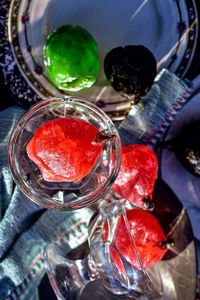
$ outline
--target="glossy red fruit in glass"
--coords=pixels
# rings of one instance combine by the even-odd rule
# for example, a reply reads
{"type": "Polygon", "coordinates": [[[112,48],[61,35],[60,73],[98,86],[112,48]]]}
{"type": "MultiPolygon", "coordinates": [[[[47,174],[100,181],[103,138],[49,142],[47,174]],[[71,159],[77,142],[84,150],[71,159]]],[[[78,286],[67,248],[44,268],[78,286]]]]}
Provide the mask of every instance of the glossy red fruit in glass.
{"type": "Polygon", "coordinates": [[[60,118],[58,119],[52,120],[38,128],[32,139],[30,141],[27,146],[27,153],[30,159],[36,163],[40,170],[44,179],[51,182],[59,182],[63,181],[67,182],[78,181],[88,175],[95,164],[102,150],[103,144],[94,143],[99,130],[88,122],[82,120],[71,118],[60,118]]]}
{"type": "MultiPolygon", "coordinates": [[[[150,213],[146,211],[139,209],[132,209],[126,211],[128,223],[130,228],[131,233],[138,251],[143,264],[145,268],[149,268],[159,261],[163,257],[167,250],[166,246],[162,246],[167,239],[157,218],[150,213]]],[[[141,270],[141,267],[134,247],[123,216],[120,216],[117,226],[115,237],[115,244],[116,248],[123,257],[131,264],[137,268],[141,270]]],[[[112,252],[112,256],[115,262],[115,254],[112,252]]],[[[118,257],[116,257],[116,263],[118,266],[118,257]]]]}

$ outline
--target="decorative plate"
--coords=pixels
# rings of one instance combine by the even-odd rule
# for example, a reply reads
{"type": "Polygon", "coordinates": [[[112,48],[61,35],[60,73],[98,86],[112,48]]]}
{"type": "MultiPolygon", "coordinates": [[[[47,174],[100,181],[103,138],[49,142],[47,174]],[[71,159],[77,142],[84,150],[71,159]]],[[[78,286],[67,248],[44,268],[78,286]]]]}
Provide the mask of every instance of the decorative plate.
{"type": "Polygon", "coordinates": [[[126,2],[119,0],[102,1],[82,0],[72,1],[74,0],[12,0],[10,6],[8,22],[8,28],[9,38],[15,59],[22,74],[32,88],[40,98],[46,98],[50,96],[59,96],[65,94],[65,92],[56,88],[50,80],[44,66],[43,59],[43,48],[48,34],[53,30],[65,24],[71,24],[81,26],[89,31],[95,39],[98,45],[100,61],[100,71],[96,83],[91,87],[72,94],[98,103],[109,115],[115,119],[122,119],[126,113],[130,106],[130,102],[121,97],[110,85],[106,79],[103,68],[103,63],[105,55],[113,48],[121,45],[136,44],[142,44],[151,50],[156,57],[158,72],[163,68],[167,68],[182,78],[190,66],[195,51],[198,32],[198,22],[196,6],[194,0],[167,0],[163,1],[157,0],[126,0],[126,2]]]}

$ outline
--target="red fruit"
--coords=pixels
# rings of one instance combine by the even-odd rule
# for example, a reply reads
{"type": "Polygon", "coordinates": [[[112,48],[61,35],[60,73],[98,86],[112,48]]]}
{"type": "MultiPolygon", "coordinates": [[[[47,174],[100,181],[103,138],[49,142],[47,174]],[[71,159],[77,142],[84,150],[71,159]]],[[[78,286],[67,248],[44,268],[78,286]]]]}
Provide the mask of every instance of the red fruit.
{"type": "Polygon", "coordinates": [[[120,257],[117,251],[111,246],[109,246],[109,248],[110,254],[114,262],[118,269],[122,274],[126,275],[126,272],[124,266],[120,257]]]}
{"type": "MultiPolygon", "coordinates": [[[[161,247],[163,241],[164,243],[167,239],[162,229],[160,224],[155,216],[148,212],[140,209],[133,209],[126,212],[130,230],[136,245],[138,251],[145,268],[150,268],[163,257],[167,250],[167,247],[161,247]]],[[[141,269],[140,265],[138,261],[134,247],[132,246],[132,242],[127,230],[123,216],[120,216],[117,226],[115,238],[115,244],[116,248],[127,261],[134,266],[139,269],[141,269]]],[[[118,265],[118,257],[116,257],[116,265],[118,265]]],[[[112,252],[112,256],[115,262],[115,256],[112,252]]]]}
{"type": "Polygon", "coordinates": [[[34,161],[38,166],[43,176],[46,181],[57,182],[66,181],[64,182],[74,181],[78,181],[88,175],[98,158],[102,150],[103,144],[93,144],[96,136],[99,132],[97,128],[85,121],[72,118],[59,118],[48,122],[37,129],[36,133],[27,145],[27,153],[30,159],[34,161]]]}
{"type": "Polygon", "coordinates": [[[144,145],[129,145],[122,148],[122,161],[120,171],[115,182],[112,187],[114,191],[127,200],[140,207],[145,208],[144,199],[152,200],[152,195],[154,187],[155,181],[157,177],[158,164],[156,154],[148,146],[144,145]]]}

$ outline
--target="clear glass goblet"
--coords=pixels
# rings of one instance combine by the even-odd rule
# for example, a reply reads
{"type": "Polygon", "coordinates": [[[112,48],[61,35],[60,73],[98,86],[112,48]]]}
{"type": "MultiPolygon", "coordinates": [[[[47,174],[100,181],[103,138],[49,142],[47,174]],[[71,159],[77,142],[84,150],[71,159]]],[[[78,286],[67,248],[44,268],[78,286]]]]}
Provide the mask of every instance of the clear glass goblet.
{"type": "Polygon", "coordinates": [[[93,216],[89,224],[88,231],[88,244],[86,243],[80,247],[70,252],[67,244],[50,244],[45,247],[45,254],[46,270],[53,288],[59,300],[60,299],[76,299],[83,300],[92,298],[96,299],[132,299],[153,299],[160,298],[162,291],[162,282],[159,268],[150,270],[145,268],[141,259],[133,237],[130,230],[126,214],[126,210],[133,207],[124,200],[120,200],[103,207],[97,212],[93,216]],[[123,217],[126,225],[126,230],[125,234],[128,234],[132,244],[129,251],[134,251],[138,263],[137,267],[129,263],[118,250],[115,241],[116,228],[118,221],[121,216],[123,217]],[[107,229],[105,235],[105,225],[107,229]]]}
{"type": "Polygon", "coordinates": [[[25,113],[19,121],[14,130],[11,137],[9,159],[11,172],[16,183],[24,194],[31,200],[38,204],[48,208],[60,210],[69,210],[81,208],[90,204],[101,198],[104,193],[111,187],[117,176],[120,168],[121,160],[121,145],[119,136],[117,130],[112,122],[106,114],[100,109],[91,103],[84,100],[70,97],[56,98],[58,97],[45,100],[38,103],[25,113]],[[90,173],[81,180],[74,182],[49,182],[44,179],[38,167],[27,155],[26,147],[28,143],[34,135],[37,129],[49,121],[61,118],[67,118],[69,117],[85,121],[96,127],[107,140],[104,141],[101,153],[97,161],[93,167],[90,173]]]}

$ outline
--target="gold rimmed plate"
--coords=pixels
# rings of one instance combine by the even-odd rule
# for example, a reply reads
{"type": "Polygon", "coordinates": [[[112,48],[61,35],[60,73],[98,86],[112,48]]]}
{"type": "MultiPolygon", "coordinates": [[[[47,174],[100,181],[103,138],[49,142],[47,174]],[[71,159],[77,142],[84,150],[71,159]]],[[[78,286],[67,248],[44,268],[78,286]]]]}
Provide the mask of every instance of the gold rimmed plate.
{"type": "Polygon", "coordinates": [[[157,0],[139,0],[135,1],[129,0],[124,1],[120,0],[100,1],[84,0],[79,0],[75,1],[71,0],[42,0],[12,0],[10,6],[8,22],[9,39],[11,44],[13,53],[22,74],[28,83],[37,94],[42,98],[46,98],[50,96],[59,96],[70,93],[58,89],[51,81],[46,71],[43,61],[43,48],[48,34],[53,30],[65,24],[79,25],[88,30],[92,35],[98,44],[100,63],[100,71],[96,83],[90,88],[82,90],[72,94],[95,102],[100,101],[101,104],[111,117],[122,118],[130,106],[130,103],[124,99],[111,87],[104,74],[103,63],[105,55],[113,48],[118,46],[132,44],[136,45],[141,44],[150,49],[156,58],[158,72],[163,68],[167,68],[182,78],[190,66],[195,51],[198,32],[198,27],[197,10],[194,0],[167,0],[163,1],[157,0]]]}

